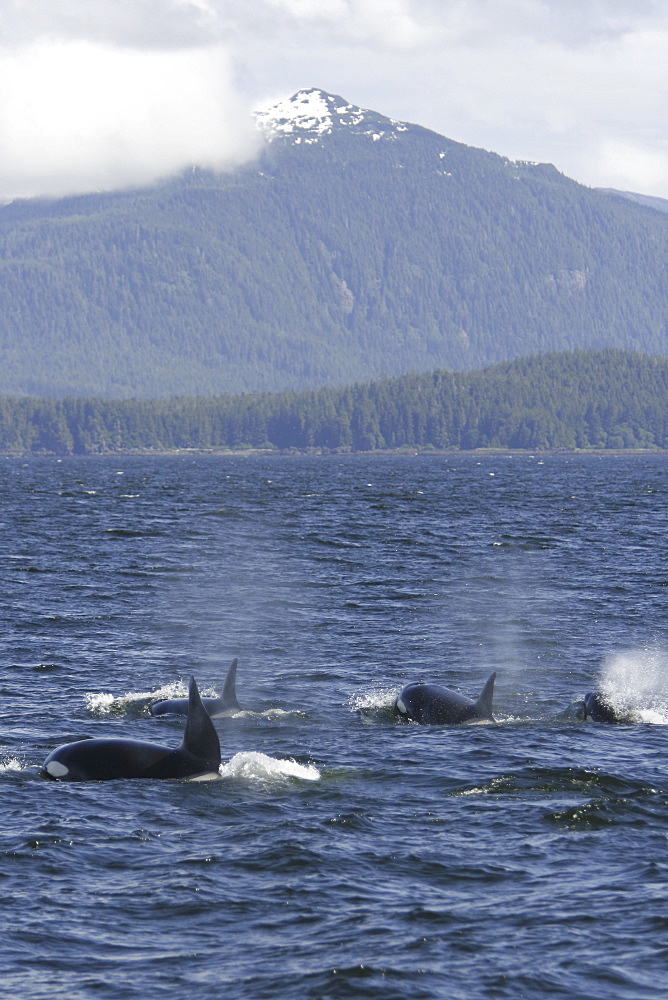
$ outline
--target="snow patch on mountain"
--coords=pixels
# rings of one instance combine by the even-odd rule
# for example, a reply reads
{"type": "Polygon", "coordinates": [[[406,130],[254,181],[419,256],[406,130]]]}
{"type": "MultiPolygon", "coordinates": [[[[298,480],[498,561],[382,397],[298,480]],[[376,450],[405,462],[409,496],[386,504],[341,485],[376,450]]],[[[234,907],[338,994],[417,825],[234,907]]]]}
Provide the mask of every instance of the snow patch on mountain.
{"type": "Polygon", "coordinates": [[[256,124],[270,142],[278,136],[286,137],[296,144],[318,142],[320,138],[342,127],[354,132],[371,137],[374,142],[386,138],[396,139],[397,133],[408,131],[408,125],[352,105],[341,98],[314,88],[300,91],[288,99],[280,101],[269,108],[255,111],[256,124]]]}

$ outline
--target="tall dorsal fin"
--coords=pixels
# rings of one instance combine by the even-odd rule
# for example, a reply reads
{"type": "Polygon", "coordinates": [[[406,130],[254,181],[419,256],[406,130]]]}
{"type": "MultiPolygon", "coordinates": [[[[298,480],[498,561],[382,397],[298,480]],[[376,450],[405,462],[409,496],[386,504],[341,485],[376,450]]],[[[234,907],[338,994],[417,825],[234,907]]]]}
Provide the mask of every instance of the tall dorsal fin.
{"type": "Polygon", "coordinates": [[[189,684],[189,704],[187,721],[181,749],[202,760],[205,764],[207,769],[218,770],[221,761],[220,746],[218,735],[214,725],[202,702],[195,679],[191,676],[189,684]]]}
{"type": "Polygon", "coordinates": [[[235,686],[236,682],[236,673],[238,662],[237,658],[234,658],[228,671],[224,684],[220,700],[222,703],[222,709],[242,709],[237,700],[235,686]]]}
{"type": "Polygon", "coordinates": [[[494,684],[497,672],[493,672],[488,679],[476,704],[477,711],[482,718],[487,718],[493,720],[492,707],[494,684]]]}

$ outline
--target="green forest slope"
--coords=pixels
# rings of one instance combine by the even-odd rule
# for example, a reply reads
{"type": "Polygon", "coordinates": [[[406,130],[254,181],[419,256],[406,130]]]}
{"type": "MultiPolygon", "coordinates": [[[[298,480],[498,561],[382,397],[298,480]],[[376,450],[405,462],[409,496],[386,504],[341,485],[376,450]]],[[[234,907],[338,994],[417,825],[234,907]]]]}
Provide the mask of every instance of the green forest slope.
{"type": "Polygon", "coordinates": [[[253,164],[230,175],[195,171],[147,189],[50,201],[17,202],[0,208],[0,394],[124,398],[270,391],[338,386],[414,371],[479,368],[506,359],[544,352],[610,347],[667,356],[667,304],[665,274],[668,215],[619,195],[584,188],[548,165],[516,164],[500,156],[454,142],[418,126],[401,126],[375,115],[378,140],[340,128],[311,145],[276,138],[253,164]]]}
{"type": "Polygon", "coordinates": [[[468,373],[436,372],[425,375],[408,375],[346,388],[272,394],[128,401],[93,399],[0,398],[0,451],[21,453],[91,454],[121,451],[262,448],[278,449],[371,450],[407,447],[445,449],[504,448],[519,449],[668,448],[668,360],[610,349],[535,356],[468,373]]]}

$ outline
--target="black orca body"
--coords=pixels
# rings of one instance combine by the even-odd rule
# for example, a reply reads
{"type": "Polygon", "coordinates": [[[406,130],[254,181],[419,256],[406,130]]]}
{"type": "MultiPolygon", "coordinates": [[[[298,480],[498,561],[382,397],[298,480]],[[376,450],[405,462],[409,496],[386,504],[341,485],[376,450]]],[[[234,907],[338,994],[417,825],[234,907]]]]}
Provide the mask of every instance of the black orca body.
{"type": "Polygon", "coordinates": [[[496,676],[495,671],[489,677],[478,700],[473,701],[449,689],[437,685],[418,683],[413,683],[406,686],[396,699],[395,706],[398,712],[408,720],[425,725],[440,724],[457,724],[476,719],[487,719],[493,721],[492,708],[493,689],[496,676]]]}
{"type": "Polygon", "coordinates": [[[630,714],[620,714],[601,692],[588,692],[584,698],[584,717],[585,721],[589,718],[596,722],[617,723],[633,722],[634,721],[630,714]]]}
{"type": "MultiPolygon", "coordinates": [[[[219,717],[241,709],[236,697],[236,673],[238,660],[235,658],[232,662],[225,680],[220,698],[203,698],[202,702],[208,714],[212,717],[219,717]]],[[[189,699],[173,699],[153,702],[150,706],[150,713],[155,716],[169,714],[188,716],[189,699]]]]}
{"type": "Polygon", "coordinates": [[[44,776],[63,781],[97,781],[127,778],[151,778],[160,779],[189,778],[217,773],[221,762],[219,738],[210,717],[203,706],[195,680],[191,677],[189,689],[189,709],[183,741],[177,749],[156,744],[128,739],[87,739],[60,746],[50,753],[44,764],[44,776]]]}

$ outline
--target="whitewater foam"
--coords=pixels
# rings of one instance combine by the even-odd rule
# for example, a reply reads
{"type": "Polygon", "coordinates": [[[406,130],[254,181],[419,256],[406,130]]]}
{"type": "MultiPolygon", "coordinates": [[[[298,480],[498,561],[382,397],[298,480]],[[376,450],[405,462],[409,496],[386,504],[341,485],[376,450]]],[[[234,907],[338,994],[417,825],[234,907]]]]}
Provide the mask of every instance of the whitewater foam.
{"type": "Polygon", "coordinates": [[[27,765],[17,757],[7,757],[0,759],[0,773],[9,772],[19,772],[25,770],[27,765]]]}
{"type": "Polygon", "coordinates": [[[599,690],[618,715],[635,717],[640,721],[657,725],[668,725],[668,652],[657,646],[648,646],[641,648],[631,649],[608,656],[604,661],[599,678],[599,690]]]}
{"type": "MultiPolygon", "coordinates": [[[[163,700],[188,697],[188,690],[180,680],[163,685],[152,691],[129,691],[122,695],[115,695],[109,692],[85,692],[84,697],[84,702],[86,709],[89,713],[97,716],[118,715],[140,711],[152,701],[163,700]]],[[[203,697],[216,697],[215,692],[208,694],[206,688],[201,691],[203,697]]]]}
{"type": "Polygon", "coordinates": [[[383,686],[349,696],[349,703],[351,712],[371,712],[394,707],[395,701],[402,688],[398,687],[387,688],[383,686]]]}
{"type": "Polygon", "coordinates": [[[251,752],[239,752],[226,763],[221,765],[220,773],[223,778],[270,783],[293,778],[308,781],[318,781],[321,776],[319,770],[313,765],[305,765],[292,760],[274,758],[263,753],[250,751],[251,752]]]}

